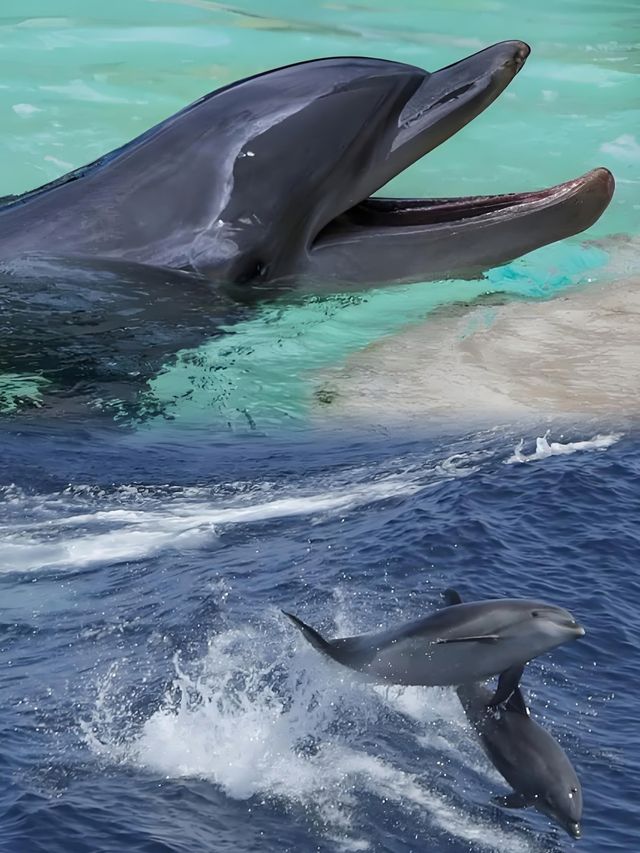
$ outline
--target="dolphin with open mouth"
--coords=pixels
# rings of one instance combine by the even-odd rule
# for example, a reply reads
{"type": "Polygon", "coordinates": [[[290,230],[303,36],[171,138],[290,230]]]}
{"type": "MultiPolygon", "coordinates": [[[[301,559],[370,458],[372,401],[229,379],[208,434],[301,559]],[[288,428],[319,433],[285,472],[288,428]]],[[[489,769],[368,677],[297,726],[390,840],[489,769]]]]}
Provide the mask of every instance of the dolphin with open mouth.
{"type": "MultiPolygon", "coordinates": [[[[47,325],[47,350],[58,350],[74,363],[91,335],[93,352],[100,349],[101,333],[110,356],[98,360],[119,379],[152,376],[171,354],[233,319],[234,305],[302,289],[328,294],[392,283],[479,277],[487,270],[543,245],[580,232],[595,222],[609,204],[614,186],[612,175],[603,167],[557,186],[534,192],[450,199],[399,199],[371,197],[391,179],[461,129],[500,94],[524,64],[530,48],[521,41],[504,41],[433,73],[403,63],[360,57],[327,58],[291,65],[239,81],[207,95],[115,151],[40,188],[0,201],[0,370],[23,340],[34,351],[34,329],[47,325]],[[147,313],[154,337],[147,347],[145,327],[147,313]]],[[[80,358],[89,376],[91,359],[80,358]]]]}
{"type": "Polygon", "coordinates": [[[451,199],[387,199],[369,197],[396,175],[455,133],[486,108],[505,88],[526,61],[530,49],[523,42],[507,40],[433,73],[401,63],[365,58],[332,58],[300,63],[248,78],[208,95],[112,153],[41,188],[11,200],[0,209],[0,259],[33,254],[112,259],[192,272],[217,283],[235,285],[240,293],[290,280],[292,287],[305,279],[334,292],[351,283],[368,285],[477,276],[532,249],[582,231],[596,221],[610,202],[614,180],[603,168],[551,188],[535,192],[451,199]]]}

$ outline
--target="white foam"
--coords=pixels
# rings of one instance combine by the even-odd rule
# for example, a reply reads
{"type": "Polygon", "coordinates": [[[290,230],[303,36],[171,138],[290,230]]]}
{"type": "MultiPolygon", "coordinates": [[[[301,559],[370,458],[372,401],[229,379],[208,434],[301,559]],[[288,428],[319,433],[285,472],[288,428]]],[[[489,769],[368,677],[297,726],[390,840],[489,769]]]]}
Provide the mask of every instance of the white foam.
{"type": "Polygon", "coordinates": [[[358,681],[346,670],[344,677],[307,645],[290,646],[297,641],[276,617],[260,631],[246,626],[214,636],[204,657],[188,666],[175,659],[175,677],[163,700],[137,725],[124,697],[132,693],[124,687],[118,696],[119,671],[113,667],[102,686],[92,716],[81,724],[88,747],[104,761],[131,765],[171,778],[198,778],[208,780],[233,799],[262,798],[263,802],[275,799],[300,807],[313,824],[342,849],[365,850],[368,846],[357,821],[362,795],[378,798],[381,808],[400,809],[417,833],[435,825],[446,833],[487,850],[507,850],[523,853],[536,849],[528,832],[505,830],[449,801],[444,791],[438,790],[438,771],[427,761],[424,774],[405,769],[402,749],[380,755],[370,734],[389,724],[389,710],[401,709],[411,719],[403,732],[401,718],[393,717],[394,738],[408,738],[417,721],[426,732],[434,720],[455,726],[462,713],[452,691],[420,688],[384,690],[358,681]]]}
{"type": "Polygon", "coordinates": [[[257,492],[263,499],[251,502],[243,499],[197,501],[172,498],[164,501],[161,497],[140,508],[118,507],[87,512],[69,512],[27,523],[21,522],[0,525],[0,571],[30,571],[45,567],[52,568],[62,567],[73,568],[100,563],[111,563],[144,558],[165,550],[205,547],[209,545],[221,526],[253,523],[273,519],[298,516],[323,516],[347,511],[361,505],[415,492],[423,486],[418,480],[389,476],[380,480],[340,489],[264,500],[262,491],[257,492]],[[90,532],[79,535],[64,536],[64,528],[80,527],[90,532]]]}
{"type": "Polygon", "coordinates": [[[71,487],[53,495],[27,495],[19,490],[3,489],[4,517],[0,527],[0,572],[29,572],[44,568],[69,569],[143,559],[164,551],[207,548],[217,537],[221,529],[231,525],[243,525],[290,517],[308,516],[310,525],[329,517],[346,513],[368,504],[414,493],[452,479],[467,476],[477,470],[486,453],[476,451],[451,455],[439,462],[418,458],[414,460],[388,460],[383,467],[355,467],[344,473],[339,483],[333,475],[296,486],[288,486],[286,493],[278,493],[271,483],[234,483],[208,487],[145,487],[125,485],[108,492],[92,487],[71,487]]]}
{"type": "MultiPolygon", "coordinates": [[[[100,693],[93,718],[82,725],[88,745],[102,758],[159,772],[168,778],[204,778],[219,786],[229,798],[246,799],[257,794],[296,802],[322,820],[331,832],[348,833],[352,825],[346,806],[353,800],[345,783],[352,770],[338,743],[329,741],[318,743],[336,720],[340,707],[346,704],[362,705],[361,687],[333,678],[323,660],[305,650],[297,655],[287,648],[286,656],[293,665],[284,671],[284,659],[259,658],[257,650],[265,647],[264,639],[250,629],[227,632],[212,639],[207,655],[187,670],[175,659],[176,676],[161,705],[125,743],[121,740],[123,708],[109,695],[118,675],[117,669],[111,670],[100,693]],[[303,666],[306,659],[312,663],[310,669],[303,666]]],[[[350,760],[357,765],[357,755],[350,760]]]]}
{"type": "Polygon", "coordinates": [[[34,114],[42,111],[40,108],[28,103],[17,103],[12,106],[12,110],[20,117],[28,117],[34,114]]]}
{"type": "Polygon", "coordinates": [[[614,444],[622,437],[622,433],[599,434],[590,439],[564,443],[547,440],[551,431],[547,431],[544,436],[536,438],[536,450],[529,454],[524,454],[524,438],[519,442],[512,455],[506,460],[506,464],[523,463],[541,460],[553,456],[571,454],[584,451],[605,450],[614,444]]]}

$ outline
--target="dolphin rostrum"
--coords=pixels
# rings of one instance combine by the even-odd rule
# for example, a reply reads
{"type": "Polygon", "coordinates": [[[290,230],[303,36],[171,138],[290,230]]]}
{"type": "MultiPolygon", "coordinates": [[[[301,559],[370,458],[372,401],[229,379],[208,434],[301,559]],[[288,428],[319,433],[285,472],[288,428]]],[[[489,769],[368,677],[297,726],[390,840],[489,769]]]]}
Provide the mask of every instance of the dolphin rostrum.
{"type": "Polygon", "coordinates": [[[521,41],[501,42],[431,74],[412,65],[378,59],[350,57],[312,60],[254,76],[213,92],[113,152],[38,189],[12,198],[0,208],[0,260],[35,254],[113,259],[193,272],[214,281],[236,286],[239,294],[290,280],[294,288],[305,279],[323,290],[339,291],[342,286],[478,276],[485,270],[545,244],[579,232],[593,223],[608,205],[613,188],[612,176],[603,168],[543,191],[452,199],[371,199],[371,194],[478,115],[502,92],[524,63],[530,48],[521,41]]]}
{"type": "MultiPolygon", "coordinates": [[[[494,798],[495,803],[506,808],[518,808],[533,807],[562,826],[574,839],[581,837],[582,789],[575,770],[565,752],[553,736],[533,720],[519,687],[517,687],[507,701],[494,708],[488,707],[492,693],[479,683],[471,682],[457,687],[457,693],[466,716],[477,734],[485,752],[493,765],[513,789],[513,793],[494,798]]],[[[449,604],[461,603],[461,598],[455,590],[447,590],[444,597],[449,604]]]]}
{"type": "Polygon", "coordinates": [[[359,57],[328,58],[299,63],[242,80],[212,92],[109,154],[37,189],[0,200],[0,370],[46,373],[53,382],[141,382],[153,375],[174,352],[204,340],[237,315],[226,296],[243,303],[293,290],[336,292],[398,282],[480,277],[485,270],[546,244],[580,232],[597,220],[612,199],[613,177],[602,167],[557,186],[534,192],[449,199],[371,198],[383,185],[476,117],[503,91],[525,62],[530,50],[523,42],[506,40],[432,73],[404,63],[359,57]],[[38,329],[45,335],[44,347],[38,346],[38,329]],[[65,359],[62,372],[57,370],[57,357],[65,359]]]}
{"type": "Polygon", "coordinates": [[[342,665],[365,674],[370,680],[397,684],[431,686],[459,685],[500,675],[498,686],[490,704],[495,705],[507,700],[517,686],[525,664],[530,660],[564,643],[584,636],[584,630],[566,609],[534,600],[514,599],[500,599],[458,604],[445,607],[425,618],[410,622],[380,633],[328,640],[295,616],[283,610],[311,645],[342,665]]]}

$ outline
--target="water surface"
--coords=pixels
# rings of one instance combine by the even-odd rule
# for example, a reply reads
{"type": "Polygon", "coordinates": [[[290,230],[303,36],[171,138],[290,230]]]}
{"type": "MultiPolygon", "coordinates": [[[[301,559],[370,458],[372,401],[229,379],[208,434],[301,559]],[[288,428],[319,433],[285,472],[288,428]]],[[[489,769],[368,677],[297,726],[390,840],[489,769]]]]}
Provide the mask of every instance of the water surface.
{"type": "MultiPolygon", "coordinates": [[[[450,689],[381,689],[356,683],[305,646],[278,611],[284,606],[330,634],[370,630],[430,612],[446,586],[457,586],[467,599],[497,596],[540,597],[567,606],[587,628],[587,637],[531,664],[524,682],[535,714],[561,741],[583,781],[585,804],[583,851],[630,851],[637,847],[640,749],[637,729],[640,455],[635,419],[607,402],[596,414],[579,408],[561,422],[535,406],[524,423],[499,413],[481,429],[461,415],[442,427],[425,411],[410,425],[382,418],[403,375],[378,362],[368,363],[377,399],[355,428],[326,412],[317,421],[319,375],[353,368],[350,358],[386,336],[429,328],[433,309],[498,293],[530,298],[562,298],[565,287],[634,280],[640,255],[639,20],[636,2],[543,1],[531,12],[518,3],[481,0],[328,3],[112,0],[108,5],[68,0],[4,0],[0,13],[0,195],[23,192],[103,154],[215,87],[270,67],[313,57],[340,54],[373,55],[435,68],[502,38],[524,38],[534,49],[524,71],[485,114],[392,183],[391,193],[426,196],[502,192],[550,185],[604,164],[615,173],[618,188],[612,206],[589,234],[537,252],[476,282],[445,282],[267,307],[171,362],[149,383],[141,421],[123,423],[116,399],[77,408],[62,418],[47,406],[43,378],[13,369],[0,379],[0,602],[0,848],[16,853],[337,850],[550,853],[574,844],[536,813],[500,811],[489,799],[507,789],[486,762],[450,689]]],[[[589,361],[589,329],[575,336],[570,356],[589,361]]],[[[592,381],[609,388],[606,346],[602,364],[592,381]]],[[[489,351],[518,338],[517,322],[489,351]]],[[[620,327],[635,333],[629,303],[620,327]]],[[[415,347],[426,372],[430,357],[415,347]]]]}

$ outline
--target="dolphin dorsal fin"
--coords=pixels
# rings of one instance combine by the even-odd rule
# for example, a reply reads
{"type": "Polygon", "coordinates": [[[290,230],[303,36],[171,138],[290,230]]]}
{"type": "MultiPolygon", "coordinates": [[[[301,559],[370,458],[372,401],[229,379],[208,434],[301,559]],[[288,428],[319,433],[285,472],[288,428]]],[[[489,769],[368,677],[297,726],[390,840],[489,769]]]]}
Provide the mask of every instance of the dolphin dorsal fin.
{"type": "Polygon", "coordinates": [[[461,604],[462,600],[461,596],[458,591],[452,588],[448,588],[441,594],[444,600],[445,606],[451,606],[461,604]]]}

